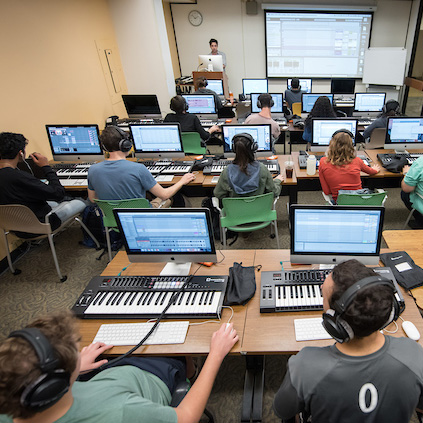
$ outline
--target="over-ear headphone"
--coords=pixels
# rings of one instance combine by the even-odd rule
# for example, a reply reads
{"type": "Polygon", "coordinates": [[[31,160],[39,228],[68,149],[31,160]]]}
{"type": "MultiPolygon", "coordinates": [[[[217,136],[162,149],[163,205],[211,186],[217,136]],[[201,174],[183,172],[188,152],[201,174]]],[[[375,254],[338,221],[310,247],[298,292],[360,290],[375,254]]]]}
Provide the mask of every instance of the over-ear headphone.
{"type": "Polygon", "coordinates": [[[176,96],[172,98],[170,102],[170,109],[175,112],[178,113],[179,111],[178,103],[182,101],[183,111],[188,111],[189,109],[189,105],[185,98],[186,97],[180,96],[182,100],[178,99],[178,96],[176,96]]]}
{"type": "Polygon", "coordinates": [[[22,406],[37,412],[45,410],[60,400],[69,389],[70,383],[70,374],[63,369],[60,368],[59,361],[49,341],[39,329],[35,328],[27,328],[20,330],[9,333],[9,337],[20,337],[25,339],[32,347],[35,351],[39,360],[39,367],[42,374],[33,382],[26,387],[22,393],[20,401],[22,406]]]}
{"type": "Polygon", "coordinates": [[[274,101],[270,94],[260,94],[257,99],[257,107],[261,109],[262,108],[262,104],[260,100],[260,96],[261,97],[265,95],[270,95],[270,108],[274,106],[274,101]]]}
{"type": "Polygon", "coordinates": [[[246,147],[253,153],[255,153],[258,149],[258,144],[254,139],[251,134],[247,133],[237,133],[232,139],[232,143],[231,147],[233,152],[237,152],[235,150],[235,144],[238,142],[242,142],[241,139],[247,139],[247,142],[246,147]]]}
{"type": "Polygon", "coordinates": [[[118,133],[122,138],[119,142],[119,150],[123,152],[127,152],[130,151],[133,146],[133,144],[129,133],[126,132],[120,128],[116,126],[112,126],[118,133]]]}
{"type": "Polygon", "coordinates": [[[404,309],[404,305],[401,303],[399,295],[395,286],[390,279],[379,276],[370,276],[360,280],[349,287],[343,294],[334,304],[334,308],[326,311],[323,315],[323,325],[327,332],[337,341],[341,343],[346,342],[354,338],[354,333],[351,327],[343,318],[344,313],[360,291],[365,288],[372,286],[388,286],[393,292],[393,303],[390,315],[386,322],[379,330],[384,328],[397,319],[404,309]]]}
{"type": "Polygon", "coordinates": [[[336,135],[340,133],[344,133],[350,136],[353,141],[354,141],[354,134],[350,131],[346,129],[340,129],[336,131],[332,134],[332,138],[336,135]]]}
{"type": "Polygon", "coordinates": [[[400,112],[400,103],[395,100],[391,99],[386,102],[382,109],[382,113],[385,114],[389,113],[390,111],[394,111],[396,115],[397,114],[400,112]]]}

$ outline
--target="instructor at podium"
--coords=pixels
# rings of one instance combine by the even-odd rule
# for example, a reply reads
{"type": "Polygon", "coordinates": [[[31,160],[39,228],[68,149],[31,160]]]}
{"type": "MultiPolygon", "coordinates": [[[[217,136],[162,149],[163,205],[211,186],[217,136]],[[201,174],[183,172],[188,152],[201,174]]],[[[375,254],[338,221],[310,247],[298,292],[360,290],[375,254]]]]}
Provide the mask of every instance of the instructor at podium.
{"type": "Polygon", "coordinates": [[[209,42],[209,43],[211,50],[210,55],[222,55],[223,69],[226,70],[226,56],[224,52],[218,50],[218,42],[216,39],[212,38],[211,38],[209,42]]]}

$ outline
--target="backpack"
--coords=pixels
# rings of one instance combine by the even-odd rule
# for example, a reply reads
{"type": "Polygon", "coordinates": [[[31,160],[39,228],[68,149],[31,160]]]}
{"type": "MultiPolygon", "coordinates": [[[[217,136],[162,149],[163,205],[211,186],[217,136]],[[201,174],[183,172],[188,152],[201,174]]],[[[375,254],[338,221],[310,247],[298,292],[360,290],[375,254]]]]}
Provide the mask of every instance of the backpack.
{"type": "MultiPolygon", "coordinates": [[[[101,248],[107,249],[106,232],[103,222],[103,216],[100,208],[96,205],[89,205],[84,210],[82,214],[82,221],[92,233],[99,243],[101,248]]],[[[111,249],[115,251],[119,250],[123,244],[120,233],[113,230],[110,233],[111,249]]],[[[94,242],[84,229],[82,227],[83,235],[83,239],[82,244],[89,248],[96,248],[96,244],[94,242]]]]}

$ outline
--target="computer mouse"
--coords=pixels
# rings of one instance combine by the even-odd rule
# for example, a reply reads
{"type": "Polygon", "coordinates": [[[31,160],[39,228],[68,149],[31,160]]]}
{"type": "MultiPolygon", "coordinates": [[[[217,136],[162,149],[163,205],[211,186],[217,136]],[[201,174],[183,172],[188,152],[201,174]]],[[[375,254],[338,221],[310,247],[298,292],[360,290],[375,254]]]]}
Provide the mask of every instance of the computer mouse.
{"type": "Polygon", "coordinates": [[[283,130],[287,130],[288,128],[288,126],[283,126],[282,128],[283,130]]]}
{"type": "MultiPolygon", "coordinates": [[[[226,329],[232,325],[230,323],[226,323],[225,331],[228,330],[226,329]]],[[[232,333],[233,329],[233,327],[231,331],[232,333]]]]}
{"type": "Polygon", "coordinates": [[[402,326],[403,329],[406,335],[411,339],[417,341],[420,339],[420,334],[418,330],[414,324],[410,321],[403,321],[402,326]]]}

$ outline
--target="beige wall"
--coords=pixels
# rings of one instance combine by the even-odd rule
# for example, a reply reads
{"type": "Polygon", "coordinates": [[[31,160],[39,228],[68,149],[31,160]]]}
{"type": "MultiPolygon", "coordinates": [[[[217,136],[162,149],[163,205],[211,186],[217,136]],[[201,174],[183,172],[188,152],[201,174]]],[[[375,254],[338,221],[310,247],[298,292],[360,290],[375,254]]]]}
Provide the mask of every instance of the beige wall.
{"type": "Polygon", "coordinates": [[[172,66],[175,79],[181,76],[179,65],[179,61],[174,31],[171,12],[170,5],[168,2],[163,1],[163,6],[164,14],[166,25],[167,34],[169,42],[169,48],[171,56],[172,62],[172,66]]]}

